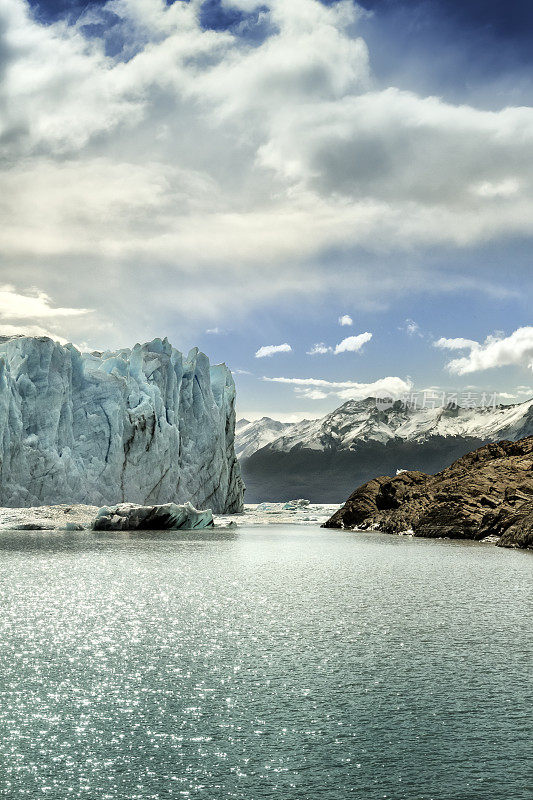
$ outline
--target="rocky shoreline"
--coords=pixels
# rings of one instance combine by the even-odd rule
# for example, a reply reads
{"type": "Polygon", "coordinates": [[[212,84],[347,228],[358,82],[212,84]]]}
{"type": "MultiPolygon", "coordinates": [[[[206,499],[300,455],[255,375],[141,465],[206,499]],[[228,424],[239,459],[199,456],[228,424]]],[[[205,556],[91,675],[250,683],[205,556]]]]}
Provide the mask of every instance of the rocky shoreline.
{"type": "Polygon", "coordinates": [[[345,504],[322,526],[328,528],[375,530],[393,534],[410,533],[416,537],[494,540],[500,546],[533,550],[533,436],[514,442],[505,440],[498,443],[486,445],[460,458],[435,476],[415,471],[402,471],[395,477],[382,476],[369,481],[354,491],[345,504]]]}

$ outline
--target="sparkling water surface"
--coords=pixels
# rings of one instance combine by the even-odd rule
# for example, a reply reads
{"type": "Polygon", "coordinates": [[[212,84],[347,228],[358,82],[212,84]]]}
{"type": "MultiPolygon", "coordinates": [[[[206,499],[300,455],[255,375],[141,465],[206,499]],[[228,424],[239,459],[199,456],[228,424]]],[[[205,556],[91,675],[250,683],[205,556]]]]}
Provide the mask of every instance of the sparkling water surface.
{"type": "Polygon", "coordinates": [[[189,533],[121,534],[0,532],[0,655],[1,797],[14,798],[145,800],[165,798],[317,800],[432,800],[532,800],[527,762],[531,741],[531,640],[529,611],[532,555],[483,544],[421,540],[377,534],[326,531],[314,525],[282,524],[189,533]]]}

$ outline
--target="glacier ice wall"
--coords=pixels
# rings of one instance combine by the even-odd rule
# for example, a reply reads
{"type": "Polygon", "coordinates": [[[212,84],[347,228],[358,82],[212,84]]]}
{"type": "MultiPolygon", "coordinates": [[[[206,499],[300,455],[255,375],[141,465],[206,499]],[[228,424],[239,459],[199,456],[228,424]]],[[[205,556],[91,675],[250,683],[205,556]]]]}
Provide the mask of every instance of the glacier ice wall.
{"type": "Polygon", "coordinates": [[[63,346],[46,337],[0,337],[0,505],[13,507],[67,502],[107,505],[125,501],[146,505],[189,501],[199,508],[211,507],[217,513],[239,512],[243,505],[243,486],[234,451],[235,385],[226,365],[210,366],[208,358],[195,347],[186,358],[164,339],[113,352],[81,353],[72,345],[63,346]]]}

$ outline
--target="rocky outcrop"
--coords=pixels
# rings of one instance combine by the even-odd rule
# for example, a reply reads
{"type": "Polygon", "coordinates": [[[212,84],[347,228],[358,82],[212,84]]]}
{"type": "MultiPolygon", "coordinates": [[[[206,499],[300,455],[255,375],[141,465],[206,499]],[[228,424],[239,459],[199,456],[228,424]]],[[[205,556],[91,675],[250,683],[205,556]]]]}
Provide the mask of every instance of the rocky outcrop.
{"type": "Polygon", "coordinates": [[[478,540],[488,537],[499,537],[499,545],[508,547],[533,548],[533,436],[516,442],[504,441],[484,446],[460,458],[447,468],[435,475],[414,471],[405,471],[392,478],[384,476],[373,479],[356,490],[345,503],[323,526],[329,528],[343,528],[376,529],[388,533],[412,532],[414,536],[432,538],[440,537],[478,540]]]}

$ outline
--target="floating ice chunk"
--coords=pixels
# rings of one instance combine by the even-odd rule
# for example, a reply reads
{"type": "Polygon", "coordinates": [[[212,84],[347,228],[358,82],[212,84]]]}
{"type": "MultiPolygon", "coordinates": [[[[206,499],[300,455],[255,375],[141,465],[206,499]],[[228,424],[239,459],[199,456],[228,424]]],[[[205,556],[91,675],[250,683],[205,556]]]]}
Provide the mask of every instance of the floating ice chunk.
{"type": "Polygon", "coordinates": [[[300,509],[304,508],[310,505],[310,501],[305,499],[298,499],[289,501],[283,505],[283,509],[286,510],[296,511],[300,509]]]}
{"type": "Polygon", "coordinates": [[[150,530],[188,530],[213,527],[213,515],[210,509],[200,511],[194,508],[190,502],[180,505],[169,503],[162,505],[144,506],[128,503],[124,503],[109,507],[105,506],[100,508],[92,525],[94,531],[150,530]]]}

